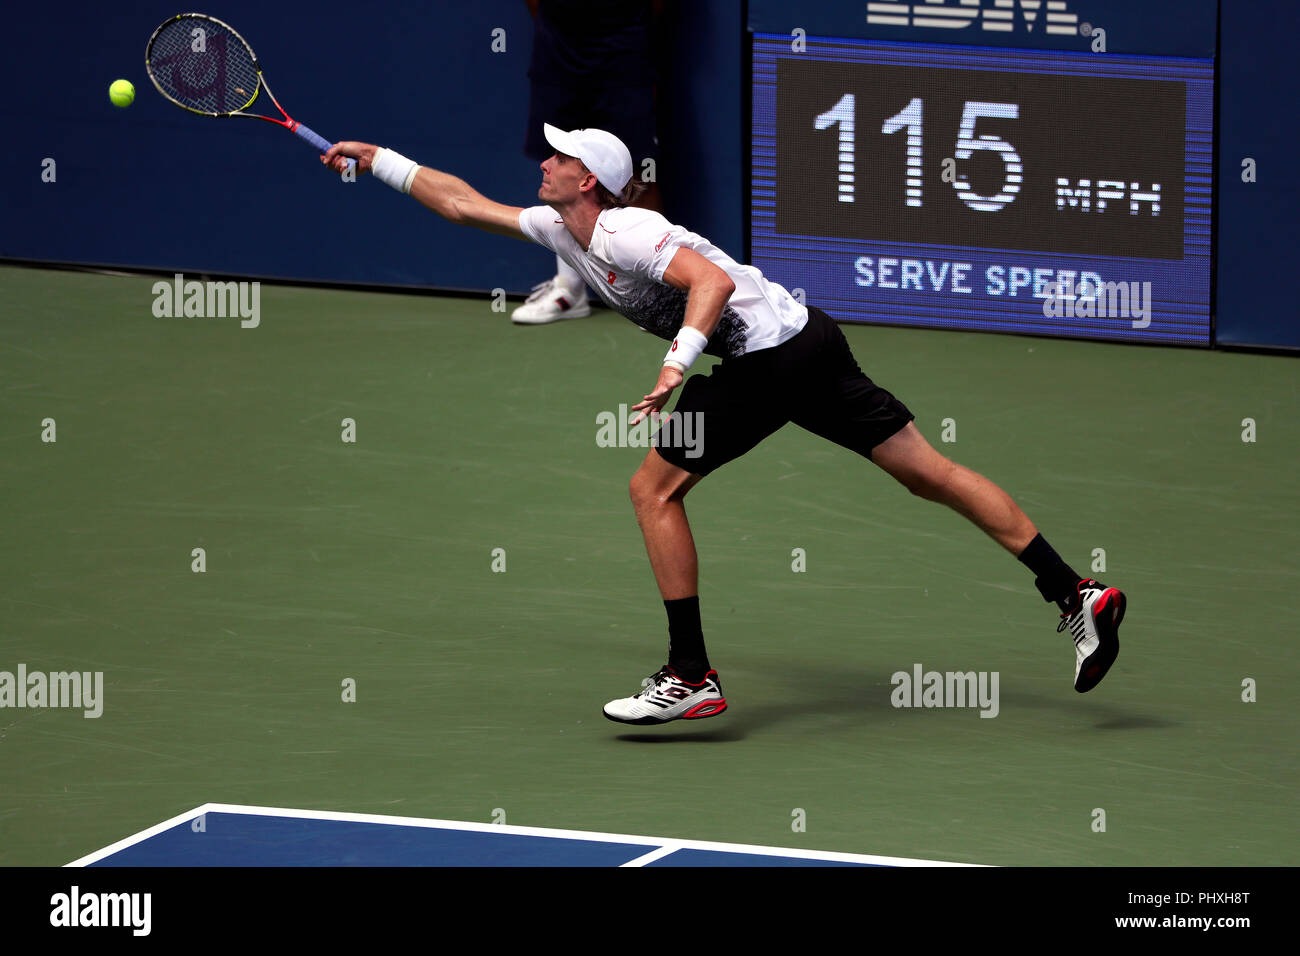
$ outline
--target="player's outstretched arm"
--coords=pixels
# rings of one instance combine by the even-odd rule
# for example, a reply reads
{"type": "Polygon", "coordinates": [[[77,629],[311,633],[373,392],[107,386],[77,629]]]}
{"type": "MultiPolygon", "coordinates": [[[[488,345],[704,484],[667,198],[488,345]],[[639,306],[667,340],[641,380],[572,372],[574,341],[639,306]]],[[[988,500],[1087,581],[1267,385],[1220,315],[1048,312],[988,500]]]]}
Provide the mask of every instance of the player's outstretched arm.
{"type": "MultiPolygon", "coordinates": [[[[518,225],[522,207],[509,206],[487,199],[458,177],[422,165],[417,171],[410,187],[410,196],[449,221],[520,239],[527,238],[518,225]]],[[[378,146],[353,141],[346,141],[334,144],[322,158],[322,162],[340,173],[346,165],[345,156],[357,159],[357,170],[360,174],[372,169],[378,146]]]]}

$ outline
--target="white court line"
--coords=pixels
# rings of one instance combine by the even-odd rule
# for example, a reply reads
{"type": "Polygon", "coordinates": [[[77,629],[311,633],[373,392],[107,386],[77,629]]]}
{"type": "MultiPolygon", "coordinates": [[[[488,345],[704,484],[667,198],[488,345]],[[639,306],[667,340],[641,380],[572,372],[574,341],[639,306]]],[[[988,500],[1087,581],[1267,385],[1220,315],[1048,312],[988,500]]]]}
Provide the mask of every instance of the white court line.
{"type": "MultiPolygon", "coordinates": [[[[548,838],[643,845],[671,852],[680,849],[697,849],[791,858],[836,861],[900,867],[936,866],[941,867],[965,867],[982,865],[839,852],[680,839],[584,831],[344,812],[208,803],[71,862],[66,866],[85,866],[142,841],[176,825],[207,813],[221,813],[391,825],[488,833],[501,833],[548,838]]],[[[649,852],[639,859],[648,862],[653,853],[649,852]]]]}
{"type": "Polygon", "coordinates": [[[184,822],[191,820],[207,811],[211,805],[205,805],[172,818],[64,865],[68,867],[83,867],[129,847],[184,822]]]}
{"type": "Polygon", "coordinates": [[[620,865],[627,868],[642,867],[656,860],[660,859],[673,853],[681,847],[677,845],[666,845],[620,865]]]}

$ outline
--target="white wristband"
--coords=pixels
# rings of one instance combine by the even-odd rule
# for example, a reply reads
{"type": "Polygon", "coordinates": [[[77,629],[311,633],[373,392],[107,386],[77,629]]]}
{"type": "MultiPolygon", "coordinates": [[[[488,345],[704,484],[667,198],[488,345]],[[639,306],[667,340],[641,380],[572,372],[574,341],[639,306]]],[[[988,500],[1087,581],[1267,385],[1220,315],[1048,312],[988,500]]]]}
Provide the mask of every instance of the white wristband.
{"type": "Polygon", "coordinates": [[[420,165],[393,150],[380,147],[376,151],[370,170],[376,179],[405,194],[409,194],[415,175],[420,165]]]}
{"type": "Polygon", "coordinates": [[[679,331],[664,359],[664,364],[670,364],[685,372],[704,350],[708,343],[708,338],[695,328],[683,325],[679,331]]]}

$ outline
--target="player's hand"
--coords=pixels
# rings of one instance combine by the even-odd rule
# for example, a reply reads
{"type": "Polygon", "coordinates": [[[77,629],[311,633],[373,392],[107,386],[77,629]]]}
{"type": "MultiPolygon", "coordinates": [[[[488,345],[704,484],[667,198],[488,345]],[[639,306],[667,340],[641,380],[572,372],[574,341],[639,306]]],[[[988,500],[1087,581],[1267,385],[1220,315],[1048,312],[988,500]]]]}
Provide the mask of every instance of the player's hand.
{"type": "Polygon", "coordinates": [[[378,146],[352,141],[343,141],[333,145],[321,158],[322,163],[334,171],[341,173],[346,169],[346,158],[352,158],[357,160],[357,174],[364,173],[370,169],[378,146]]]}
{"type": "Polygon", "coordinates": [[[641,402],[633,406],[632,410],[639,413],[631,420],[630,425],[637,425],[648,416],[657,417],[675,389],[681,385],[684,377],[681,371],[670,365],[664,365],[654,388],[641,402]]]}

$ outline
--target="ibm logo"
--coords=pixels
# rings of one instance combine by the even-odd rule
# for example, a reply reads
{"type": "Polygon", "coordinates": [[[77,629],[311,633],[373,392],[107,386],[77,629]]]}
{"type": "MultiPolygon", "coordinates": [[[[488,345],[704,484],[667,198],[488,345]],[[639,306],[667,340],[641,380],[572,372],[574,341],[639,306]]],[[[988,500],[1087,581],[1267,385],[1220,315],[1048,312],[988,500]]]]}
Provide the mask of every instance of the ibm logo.
{"type": "Polygon", "coordinates": [[[1015,8],[1019,7],[1028,31],[1032,33],[1040,21],[1040,13],[1046,34],[1077,35],[1079,29],[1078,16],[1068,12],[1065,0],[958,0],[954,6],[943,0],[925,0],[911,4],[902,3],[868,2],[867,23],[873,24],[949,29],[959,29],[971,26],[978,18],[984,31],[1012,32],[1015,28],[1015,8]]]}

